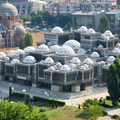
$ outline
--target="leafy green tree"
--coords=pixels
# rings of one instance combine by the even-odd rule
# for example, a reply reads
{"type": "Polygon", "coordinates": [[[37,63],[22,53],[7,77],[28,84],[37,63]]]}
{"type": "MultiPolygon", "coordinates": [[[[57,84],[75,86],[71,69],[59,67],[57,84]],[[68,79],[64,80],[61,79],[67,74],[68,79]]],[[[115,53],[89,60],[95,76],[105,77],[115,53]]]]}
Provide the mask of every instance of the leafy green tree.
{"type": "Polygon", "coordinates": [[[43,19],[44,18],[40,15],[36,15],[32,17],[31,20],[32,24],[40,25],[42,23],[43,19]]]}
{"type": "Polygon", "coordinates": [[[22,34],[18,40],[19,42],[19,47],[20,49],[24,49],[25,47],[25,43],[23,35],[22,34]]]}
{"type": "Polygon", "coordinates": [[[24,22],[32,20],[30,19],[32,18],[28,15],[26,16],[21,17],[21,20],[22,18],[24,22]]]}
{"type": "Polygon", "coordinates": [[[11,103],[6,100],[3,101],[2,99],[0,102],[0,120],[48,120],[48,116],[47,115],[43,113],[39,113],[34,110],[31,112],[30,113],[29,107],[22,102],[14,103],[11,104],[11,103]]]}
{"type": "Polygon", "coordinates": [[[111,64],[111,66],[109,68],[107,76],[107,84],[108,92],[112,101],[113,106],[114,106],[118,105],[119,93],[119,82],[120,84],[118,74],[116,72],[115,64],[111,64]]]}
{"type": "Polygon", "coordinates": [[[110,24],[109,20],[106,15],[102,15],[100,21],[100,32],[104,33],[106,30],[110,30],[110,24]]]}
{"type": "Polygon", "coordinates": [[[24,38],[25,40],[25,47],[30,46],[34,45],[33,44],[33,38],[31,33],[30,35],[29,31],[25,36],[24,38]]]}

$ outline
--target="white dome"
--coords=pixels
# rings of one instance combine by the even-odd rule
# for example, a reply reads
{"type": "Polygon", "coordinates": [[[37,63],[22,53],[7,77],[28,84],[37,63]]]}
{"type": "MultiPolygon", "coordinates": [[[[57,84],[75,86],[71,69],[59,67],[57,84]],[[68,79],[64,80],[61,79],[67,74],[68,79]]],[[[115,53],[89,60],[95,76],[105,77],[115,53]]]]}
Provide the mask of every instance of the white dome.
{"type": "Polygon", "coordinates": [[[74,57],[73,57],[70,62],[76,64],[78,64],[82,62],[78,59],[80,58],[74,57]]]}
{"type": "Polygon", "coordinates": [[[60,69],[60,71],[70,71],[70,67],[67,65],[63,65],[60,69]]]}
{"type": "Polygon", "coordinates": [[[103,45],[99,45],[98,48],[103,48],[103,45]]]}
{"type": "Polygon", "coordinates": [[[111,56],[110,55],[107,59],[108,62],[113,62],[115,59],[115,57],[111,56]]]}
{"type": "Polygon", "coordinates": [[[88,29],[86,28],[88,27],[82,26],[78,29],[80,32],[87,32],[88,29]]]}
{"type": "Polygon", "coordinates": [[[19,49],[14,52],[14,56],[18,57],[20,53],[24,53],[24,50],[20,49],[19,49]]]}
{"type": "Polygon", "coordinates": [[[53,64],[54,62],[54,61],[51,57],[47,57],[44,61],[45,64],[53,64]]]}
{"type": "Polygon", "coordinates": [[[6,56],[6,55],[4,52],[0,52],[0,59],[4,59],[6,56]]]}
{"type": "Polygon", "coordinates": [[[78,41],[74,40],[70,40],[66,41],[63,45],[64,46],[65,45],[70,47],[74,50],[76,50],[80,49],[80,43],[78,41]]]}
{"type": "Polygon", "coordinates": [[[11,62],[11,64],[16,65],[14,64],[19,63],[19,60],[17,59],[13,59],[11,62]]]}
{"type": "Polygon", "coordinates": [[[48,46],[52,46],[53,45],[52,42],[48,42],[47,44],[48,46]]]}
{"type": "Polygon", "coordinates": [[[5,59],[5,62],[9,62],[10,60],[10,58],[9,57],[5,57],[4,61],[5,59]]]}
{"type": "Polygon", "coordinates": [[[111,64],[105,64],[107,65],[103,65],[106,67],[110,67],[111,64]]]}
{"type": "Polygon", "coordinates": [[[52,66],[48,68],[48,71],[54,71],[56,69],[52,66]]]}
{"type": "Polygon", "coordinates": [[[48,52],[49,50],[48,46],[43,44],[39,46],[38,45],[37,51],[42,52],[48,52]]]}
{"type": "Polygon", "coordinates": [[[54,45],[50,47],[50,50],[52,51],[56,51],[61,47],[59,45],[54,45]]]}
{"type": "Polygon", "coordinates": [[[118,43],[117,42],[116,47],[120,47],[120,43],[118,43]]]}
{"type": "Polygon", "coordinates": [[[36,59],[32,56],[28,56],[23,59],[23,63],[29,64],[33,64],[36,63],[36,59]]]}
{"type": "Polygon", "coordinates": [[[54,33],[63,33],[63,32],[62,28],[58,27],[54,27],[51,32],[54,33]]]}
{"type": "Polygon", "coordinates": [[[36,50],[34,47],[30,46],[29,46],[24,49],[25,53],[27,53],[32,52],[36,50]]]}
{"type": "Polygon", "coordinates": [[[56,51],[56,53],[57,55],[68,56],[75,54],[74,50],[70,47],[68,46],[64,46],[66,45],[62,46],[56,51]]]}
{"type": "Polygon", "coordinates": [[[41,60],[40,63],[43,63],[44,61],[45,60],[41,60]]]}
{"type": "Polygon", "coordinates": [[[80,66],[79,70],[80,69],[81,70],[85,70],[86,68],[84,65],[80,66]]]}
{"type": "Polygon", "coordinates": [[[13,56],[15,53],[15,51],[11,50],[10,50],[7,55],[9,56],[13,56]]]}
{"type": "Polygon", "coordinates": [[[89,58],[88,58],[83,61],[83,62],[87,64],[93,64],[93,61],[89,58]]]}
{"type": "Polygon", "coordinates": [[[112,50],[112,54],[113,53],[117,54],[120,53],[120,49],[118,48],[114,48],[114,50],[112,50]]]}
{"type": "Polygon", "coordinates": [[[56,65],[57,67],[61,67],[63,65],[59,62],[57,62],[56,65]]]}
{"type": "Polygon", "coordinates": [[[104,38],[105,36],[105,34],[101,34],[101,37],[104,38]]]}
{"type": "Polygon", "coordinates": [[[109,37],[113,37],[113,35],[111,31],[107,30],[104,32],[104,35],[109,37]]]}
{"type": "Polygon", "coordinates": [[[92,34],[97,33],[93,30],[95,29],[89,28],[91,29],[88,29],[86,33],[92,34]]]}
{"type": "Polygon", "coordinates": [[[70,68],[75,68],[76,65],[73,63],[72,63],[68,65],[70,68]]]}
{"type": "Polygon", "coordinates": [[[82,48],[78,50],[77,53],[82,54],[86,54],[86,50],[82,48]]]}
{"type": "Polygon", "coordinates": [[[109,37],[105,36],[104,35],[103,40],[110,40],[109,37]]]}
{"type": "Polygon", "coordinates": [[[98,57],[96,58],[100,57],[99,53],[98,52],[94,52],[89,56],[92,57],[98,57]]]}

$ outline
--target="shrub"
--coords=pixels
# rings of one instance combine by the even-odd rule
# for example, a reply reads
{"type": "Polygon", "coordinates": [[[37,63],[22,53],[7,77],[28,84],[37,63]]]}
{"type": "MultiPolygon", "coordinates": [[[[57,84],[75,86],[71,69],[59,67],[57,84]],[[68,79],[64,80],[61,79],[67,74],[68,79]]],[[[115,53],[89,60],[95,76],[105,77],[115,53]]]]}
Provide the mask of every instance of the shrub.
{"type": "Polygon", "coordinates": [[[118,115],[114,115],[110,117],[113,119],[118,119],[120,117],[118,115]]]}
{"type": "Polygon", "coordinates": [[[25,94],[24,93],[14,92],[13,91],[13,96],[24,98],[25,96],[25,94]]]}
{"type": "Polygon", "coordinates": [[[110,100],[110,96],[106,96],[106,99],[109,100],[110,100]]]}
{"type": "Polygon", "coordinates": [[[12,95],[12,87],[9,87],[9,97],[13,96],[12,95]]]}
{"type": "Polygon", "coordinates": [[[25,95],[27,96],[25,97],[30,98],[30,95],[28,94],[25,95]]]}
{"type": "Polygon", "coordinates": [[[103,110],[102,112],[104,117],[105,116],[109,114],[107,112],[103,110]]]}
{"type": "Polygon", "coordinates": [[[34,101],[41,101],[45,102],[49,99],[40,97],[36,96],[33,96],[34,101]]]}
{"type": "Polygon", "coordinates": [[[38,111],[41,112],[45,112],[46,109],[42,108],[38,111]]]}
{"type": "Polygon", "coordinates": [[[30,100],[30,98],[26,98],[25,100],[25,104],[28,104],[30,100]]]}
{"type": "Polygon", "coordinates": [[[102,103],[102,99],[100,98],[99,102],[102,103]]]}

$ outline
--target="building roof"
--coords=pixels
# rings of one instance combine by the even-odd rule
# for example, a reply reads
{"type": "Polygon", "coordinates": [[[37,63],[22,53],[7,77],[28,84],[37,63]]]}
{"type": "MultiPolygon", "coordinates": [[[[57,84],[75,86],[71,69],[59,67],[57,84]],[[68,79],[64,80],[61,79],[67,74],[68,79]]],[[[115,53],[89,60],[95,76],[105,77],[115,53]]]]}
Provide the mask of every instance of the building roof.
{"type": "Polygon", "coordinates": [[[72,14],[73,15],[97,15],[102,13],[106,11],[102,10],[101,12],[89,11],[91,12],[85,12],[79,11],[72,14]]]}
{"type": "Polygon", "coordinates": [[[105,13],[108,14],[120,14],[120,10],[112,10],[110,11],[105,13]]]}
{"type": "Polygon", "coordinates": [[[16,16],[18,15],[18,11],[17,11],[16,7],[11,4],[7,3],[3,3],[5,4],[0,5],[0,16],[4,15],[13,16],[13,15],[16,16]]]}

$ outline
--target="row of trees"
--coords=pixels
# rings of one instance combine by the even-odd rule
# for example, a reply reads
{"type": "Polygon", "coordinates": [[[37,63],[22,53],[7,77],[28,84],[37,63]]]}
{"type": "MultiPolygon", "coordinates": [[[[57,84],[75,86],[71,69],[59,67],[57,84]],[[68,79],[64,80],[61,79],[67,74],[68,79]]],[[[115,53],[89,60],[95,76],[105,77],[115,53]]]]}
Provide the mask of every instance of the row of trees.
{"type": "Polygon", "coordinates": [[[29,15],[22,17],[20,18],[24,20],[24,22],[29,21],[31,21],[32,25],[36,25],[45,26],[53,27],[57,25],[61,26],[62,27],[70,28],[71,26],[72,21],[71,20],[71,14],[59,14],[56,16],[49,15],[51,14],[47,11],[43,12],[39,11],[35,12],[33,12],[29,15]]]}
{"type": "Polygon", "coordinates": [[[25,36],[25,38],[22,34],[20,37],[19,40],[19,48],[22,49],[23,49],[28,46],[32,46],[33,44],[33,39],[32,35],[28,32],[25,36]]]}
{"type": "Polygon", "coordinates": [[[118,100],[120,96],[120,59],[116,58],[113,63],[113,64],[110,65],[107,76],[107,84],[108,92],[112,101],[112,104],[115,106],[119,105],[118,104],[118,100]]]}

